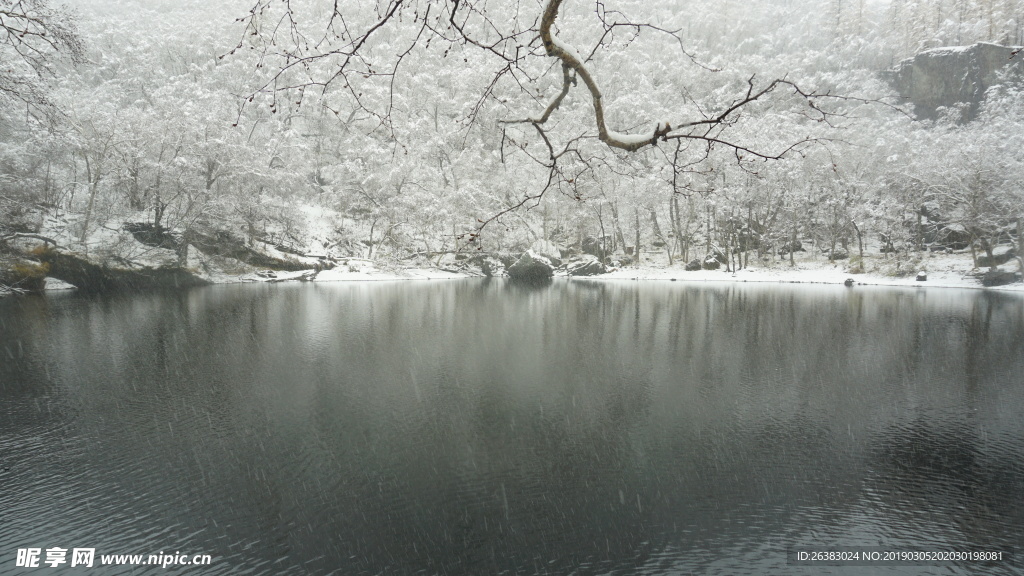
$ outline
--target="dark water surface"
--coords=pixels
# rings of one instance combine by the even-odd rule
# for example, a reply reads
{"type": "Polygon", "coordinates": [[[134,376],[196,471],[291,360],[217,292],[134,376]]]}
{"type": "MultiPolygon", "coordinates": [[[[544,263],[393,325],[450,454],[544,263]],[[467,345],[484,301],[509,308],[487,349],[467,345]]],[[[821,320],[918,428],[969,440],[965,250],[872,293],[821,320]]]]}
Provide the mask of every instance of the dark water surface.
{"type": "Polygon", "coordinates": [[[72,569],[16,568],[18,548],[93,547],[100,554],[211,554],[209,567],[93,567],[82,574],[523,574],[1021,574],[1023,564],[933,566],[811,567],[787,565],[787,548],[872,547],[1024,551],[1024,299],[1021,295],[961,290],[562,282],[536,289],[494,280],[211,287],[179,293],[100,297],[67,295],[0,300],[0,574],[67,573],[72,569]]]}

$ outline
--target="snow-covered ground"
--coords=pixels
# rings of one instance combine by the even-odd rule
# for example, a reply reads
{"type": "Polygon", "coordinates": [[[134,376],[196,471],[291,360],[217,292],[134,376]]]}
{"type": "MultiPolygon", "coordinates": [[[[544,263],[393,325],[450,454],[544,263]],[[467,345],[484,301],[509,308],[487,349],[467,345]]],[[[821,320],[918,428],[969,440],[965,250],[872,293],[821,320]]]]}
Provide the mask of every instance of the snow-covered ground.
{"type": "MultiPolygon", "coordinates": [[[[967,288],[983,288],[978,278],[954,271],[928,272],[926,281],[917,281],[915,275],[903,277],[887,276],[875,274],[854,274],[830,267],[760,268],[751,267],[734,273],[717,270],[686,271],[680,266],[662,267],[635,267],[619,269],[600,276],[588,277],[588,279],[672,280],[700,282],[714,281],[841,284],[850,278],[857,284],[867,285],[944,287],[967,288]]],[[[1024,284],[1018,283],[991,289],[1024,291],[1024,284]]]]}
{"type": "MultiPolygon", "coordinates": [[[[820,257],[816,259],[798,258],[794,266],[779,261],[768,267],[753,266],[734,272],[719,270],[685,271],[681,262],[671,266],[654,262],[637,267],[629,266],[587,279],[669,280],[701,282],[712,281],[760,282],[825,284],[842,284],[851,278],[856,284],[867,285],[966,288],[984,288],[978,275],[985,270],[974,270],[970,254],[927,255],[910,265],[903,261],[897,268],[897,260],[874,256],[866,258],[867,273],[850,273],[850,261],[843,260],[832,263],[820,257]],[[926,281],[917,281],[917,272],[925,272],[926,281]],[[906,273],[899,275],[899,269],[906,273]]],[[[1024,292],[1024,282],[986,289],[1024,292]]],[[[1018,265],[1014,259],[1001,267],[1008,270],[1017,270],[1018,265]]]]}
{"type": "MultiPolygon", "coordinates": [[[[927,259],[927,265],[919,268],[928,275],[925,281],[917,281],[917,269],[904,276],[877,272],[855,273],[848,272],[849,263],[829,263],[825,261],[797,261],[795,266],[779,263],[769,267],[750,267],[734,272],[719,270],[685,271],[682,264],[669,265],[652,263],[615,269],[603,275],[571,278],[575,281],[632,280],[698,282],[762,282],[816,284],[842,284],[851,279],[858,285],[966,288],[984,288],[972,269],[970,257],[962,255],[945,255],[927,259]]],[[[313,270],[288,272],[259,270],[233,274],[221,271],[203,276],[215,283],[277,282],[308,280],[318,282],[464,279],[479,276],[472,273],[461,273],[433,268],[381,268],[379,263],[360,259],[351,259],[330,270],[324,270],[313,276],[313,270]]],[[[1024,293],[1024,282],[989,289],[1024,293]]],[[[70,285],[55,279],[48,279],[46,290],[68,289],[70,285]]],[[[1011,261],[1003,267],[1012,270],[1017,266],[1011,261]]]]}
{"type": "MultiPolygon", "coordinates": [[[[798,259],[795,266],[777,262],[773,266],[750,267],[734,272],[719,270],[686,271],[682,262],[669,266],[665,262],[658,263],[658,255],[652,255],[651,260],[640,266],[629,266],[613,270],[603,275],[572,278],[577,281],[632,280],[701,282],[764,282],[820,284],[843,284],[849,279],[860,285],[967,288],[983,288],[969,254],[925,256],[911,266],[906,263],[880,257],[869,258],[867,263],[868,273],[851,273],[849,261],[829,262],[823,259],[798,259]],[[927,279],[921,282],[916,279],[919,271],[925,272],[927,279]],[[897,275],[901,268],[906,274],[897,275]]],[[[313,280],[319,282],[429,279],[453,279],[475,277],[472,273],[459,273],[431,268],[379,269],[377,264],[368,260],[351,259],[345,264],[319,273],[313,280]]],[[[280,281],[308,276],[312,271],[300,272],[278,272],[272,280],[254,273],[232,279],[225,278],[220,281],[280,281]]],[[[1024,292],[1024,282],[989,289],[1024,292]]],[[[1013,260],[1002,267],[1014,271],[1018,264],[1013,260]]]]}

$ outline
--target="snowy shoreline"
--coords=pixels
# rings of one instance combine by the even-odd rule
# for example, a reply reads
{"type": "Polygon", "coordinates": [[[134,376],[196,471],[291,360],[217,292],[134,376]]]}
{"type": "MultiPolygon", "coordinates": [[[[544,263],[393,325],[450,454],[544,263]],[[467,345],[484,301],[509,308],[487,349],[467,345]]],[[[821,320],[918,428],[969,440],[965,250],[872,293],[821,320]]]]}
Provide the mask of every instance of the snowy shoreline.
{"type": "MultiPolygon", "coordinates": [[[[890,277],[873,274],[852,274],[841,270],[749,268],[733,272],[717,270],[686,271],[680,267],[659,268],[655,267],[639,267],[618,269],[596,276],[569,276],[563,273],[554,275],[556,279],[592,282],[619,281],[667,281],[689,283],[736,283],[842,285],[851,278],[856,286],[882,286],[886,287],[974,289],[1024,293],[1024,282],[993,287],[982,286],[978,278],[962,273],[929,274],[927,281],[917,281],[914,276],[902,277],[890,277]]],[[[312,279],[307,279],[312,270],[292,272],[278,272],[272,277],[263,277],[254,273],[237,276],[221,276],[210,279],[213,285],[264,283],[291,283],[303,281],[318,283],[445,280],[485,278],[479,275],[437,269],[411,268],[398,271],[344,271],[324,270],[312,279]]],[[[45,292],[76,289],[72,285],[55,278],[47,278],[45,292]]]]}
{"type": "MultiPolygon", "coordinates": [[[[812,257],[797,258],[794,266],[787,262],[775,262],[761,266],[751,266],[737,271],[711,270],[688,271],[680,261],[668,266],[667,259],[656,253],[645,253],[643,265],[612,268],[605,273],[589,276],[569,276],[564,267],[554,270],[554,278],[591,282],[620,281],[732,282],[747,283],[842,285],[851,280],[853,286],[964,288],[1024,293],[1024,283],[1020,282],[998,286],[982,286],[980,275],[988,268],[975,269],[969,254],[925,255],[917,259],[902,260],[873,256],[863,259],[867,272],[855,273],[850,271],[851,263],[848,259],[834,262],[812,257]],[[924,281],[917,280],[918,271],[927,275],[924,281]]],[[[485,277],[480,271],[457,262],[450,263],[448,267],[418,266],[403,268],[363,258],[349,258],[330,269],[286,271],[249,268],[243,271],[218,265],[209,266],[202,264],[191,272],[201,282],[216,284],[303,282],[356,282],[465,279],[485,277]]],[[[46,279],[46,291],[74,289],[72,285],[52,277],[46,279]]],[[[1013,270],[1020,267],[1014,259],[1003,265],[1002,270],[1013,270]]]]}
{"type": "MultiPolygon", "coordinates": [[[[604,274],[589,276],[570,276],[564,273],[556,273],[555,278],[576,281],[598,282],[611,281],[668,281],[690,283],[741,283],[843,285],[851,278],[855,286],[876,286],[914,288],[946,288],[992,290],[1024,293],[1024,282],[994,287],[983,286],[978,278],[962,270],[929,273],[926,281],[916,281],[916,275],[900,277],[867,273],[853,274],[837,268],[748,268],[734,272],[715,270],[685,271],[681,266],[664,267],[645,266],[615,269],[604,274]]],[[[256,273],[234,276],[223,275],[210,279],[213,284],[274,283],[307,281],[316,283],[445,280],[484,278],[482,275],[431,268],[411,268],[394,271],[371,269],[355,271],[336,269],[322,271],[310,280],[312,270],[289,272],[277,272],[270,278],[256,273]]],[[[56,280],[54,288],[47,286],[47,290],[70,288],[67,284],[56,280]]]]}
{"type": "MultiPolygon", "coordinates": [[[[843,285],[850,279],[855,286],[962,288],[1024,293],[1024,283],[1019,282],[1000,286],[983,286],[980,277],[985,269],[974,269],[972,260],[968,254],[928,255],[913,264],[905,261],[902,275],[885,272],[897,264],[891,259],[872,257],[864,259],[869,271],[862,273],[848,272],[849,261],[830,261],[811,258],[797,259],[795,266],[781,262],[765,267],[752,266],[733,272],[718,270],[687,271],[681,263],[670,265],[657,261],[661,255],[651,254],[651,260],[640,266],[628,266],[610,270],[603,274],[588,276],[570,276],[563,270],[556,270],[555,277],[577,281],[653,281],[758,283],[843,285]],[[917,271],[925,272],[927,280],[917,280],[917,271]]],[[[458,272],[433,268],[413,268],[395,272],[380,271],[371,267],[357,271],[327,270],[320,273],[314,281],[321,282],[354,280],[358,281],[474,278],[480,275],[470,272],[458,272]]],[[[1017,267],[1012,261],[1004,265],[1004,269],[1013,269],[1017,267]]]]}
{"type": "Polygon", "coordinates": [[[957,272],[949,271],[928,274],[926,281],[917,281],[915,275],[901,277],[864,273],[854,274],[838,269],[817,269],[795,268],[791,269],[769,268],[749,268],[733,272],[726,272],[718,270],[685,271],[680,267],[662,268],[643,267],[619,269],[599,276],[578,277],[573,280],[625,280],[699,282],[719,282],[842,285],[850,278],[855,284],[866,286],[960,288],[1024,292],[1024,282],[994,287],[983,286],[978,278],[961,271],[957,272]]]}

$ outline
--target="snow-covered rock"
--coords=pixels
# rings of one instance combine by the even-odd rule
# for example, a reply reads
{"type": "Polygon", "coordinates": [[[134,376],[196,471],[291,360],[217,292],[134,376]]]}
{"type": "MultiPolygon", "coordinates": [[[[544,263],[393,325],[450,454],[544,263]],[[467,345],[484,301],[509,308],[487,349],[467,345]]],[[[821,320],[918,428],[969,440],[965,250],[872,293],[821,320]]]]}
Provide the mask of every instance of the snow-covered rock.
{"type": "Polygon", "coordinates": [[[1020,272],[1014,272],[994,267],[982,275],[981,280],[984,286],[989,287],[1000,286],[1014,283],[1022,281],[1020,272]]]}
{"type": "Polygon", "coordinates": [[[76,289],[77,287],[60,279],[51,277],[46,277],[44,280],[44,290],[51,291],[76,289]]]}
{"type": "Polygon", "coordinates": [[[702,264],[703,269],[708,270],[716,270],[720,268],[721,262],[713,255],[709,254],[704,260],[702,264]]]}
{"type": "Polygon", "coordinates": [[[990,258],[986,255],[979,255],[977,261],[979,267],[988,267],[1001,265],[1015,258],[1017,254],[1015,248],[1011,246],[998,246],[992,250],[993,254],[992,258],[990,258]]]}
{"type": "Polygon", "coordinates": [[[567,265],[567,271],[570,276],[591,276],[605,273],[605,267],[601,261],[595,256],[587,254],[572,259],[567,265]]]}
{"type": "Polygon", "coordinates": [[[515,279],[539,279],[552,277],[555,267],[549,259],[544,256],[537,253],[530,249],[520,257],[517,262],[507,269],[508,277],[515,279]]]}

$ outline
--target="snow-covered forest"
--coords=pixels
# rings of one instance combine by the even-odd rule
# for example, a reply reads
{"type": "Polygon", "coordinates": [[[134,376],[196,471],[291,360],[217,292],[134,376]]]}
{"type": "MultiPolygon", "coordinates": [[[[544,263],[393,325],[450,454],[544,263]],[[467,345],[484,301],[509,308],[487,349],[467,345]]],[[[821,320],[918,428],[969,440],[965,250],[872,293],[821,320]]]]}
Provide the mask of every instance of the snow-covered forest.
{"type": "Polygon", "coordinates": [[[993,259],[999,246],[1019,243],[1024,204],[1024,56],[1012,48],[1024,44],[1024,3],[1019,0],[759,0],[564,1],[548,36],[542,34],[546,2],[373,1],[369,2],[144,0],[76,0],[64,8],[46,0],[0,0],[0,258],[9,284],[47,273],[44,253],[53,248],[114,267],[195,266],[200,252],[236,257],[258,267],[313,258],[360,257],[389,266],[462,264],[465,253],[520,253],[541,238],[569,252],[591,252],[628,267],[642,254],[679,265],[716,254],[730,267],[788,265],[796,258],[842,259],[852,272],[865,269],[867,256],[896,262],[947,249],[993,259]],[[900,96],[895,79],[899,63],[925,52],[955,59],[980,42],[1005,46],[1005,64],[991,74],[974,101],[928,109],[900,96]],[[588,77],[603,97],[595,101],[588,77]]]}

